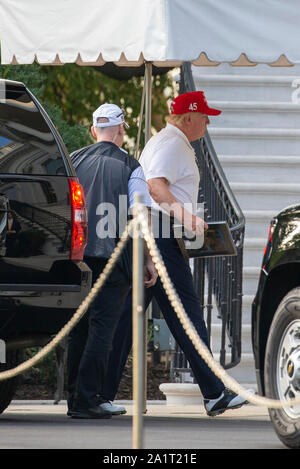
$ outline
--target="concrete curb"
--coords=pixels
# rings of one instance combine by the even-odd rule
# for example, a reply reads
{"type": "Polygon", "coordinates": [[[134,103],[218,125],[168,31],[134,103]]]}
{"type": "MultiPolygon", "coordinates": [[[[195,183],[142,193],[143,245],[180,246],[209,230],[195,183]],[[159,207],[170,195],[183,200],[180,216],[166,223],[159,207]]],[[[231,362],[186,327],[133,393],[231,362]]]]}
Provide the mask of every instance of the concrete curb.
{"type": "MultiPolygon", "coordinates": [[[[244,406],[239,409],[228,411],[217,417],[208,417],[204,409],[203,405],[166,405],[166,401],[147,401],[147,412],[143,415],[146,419],[150,417],[165,418],[174,418],[205,419],[218,418],[234,420],[248,419],[255,420],[269,420],[268,408],[257,406],[250,404],[244,406]]],[[[66,416],[67,406],[66,401],[60,401],[59,404],[54,405],[54,401],[44,400],[14,400],[2,415],[16,415],[17,413],[29,415],[45,414],[66,416]]],[[[131,417],[133,414],[133,401],[125,400],[118,400],[114,403],[126,405],[127,414],[123,416],[117,416],[113,419],[131,417]]]]}

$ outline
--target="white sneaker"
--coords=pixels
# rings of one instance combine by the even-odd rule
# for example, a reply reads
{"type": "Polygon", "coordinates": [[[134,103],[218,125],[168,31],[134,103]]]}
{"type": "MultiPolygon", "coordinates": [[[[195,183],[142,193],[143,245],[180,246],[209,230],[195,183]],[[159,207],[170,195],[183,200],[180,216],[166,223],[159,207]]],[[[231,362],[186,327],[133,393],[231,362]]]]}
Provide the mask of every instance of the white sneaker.
{"type": "MultiPolygon", "coordinates": [[[[246,399],[230,390],[226,388],[219,397],[215,399],[204,399],[204,405],[207,415],[211,416],[215,416],[223,413],[227,410],[240,408],[242,406],[249,403],[246,399]]],[[[255,391],[251,389],[247,389],[248,392],[255,393],[255,391]]]]}
{"type": "Polygon", "coordinates": [[[117,415],[126,414],[127,411],[126,411],[125,407],[118,405],[114,404],[110,401],[104,401],[106,402],[102,402],[99,406],[100,407],[105,411],[111,414],[112,415],[117,415]]]}

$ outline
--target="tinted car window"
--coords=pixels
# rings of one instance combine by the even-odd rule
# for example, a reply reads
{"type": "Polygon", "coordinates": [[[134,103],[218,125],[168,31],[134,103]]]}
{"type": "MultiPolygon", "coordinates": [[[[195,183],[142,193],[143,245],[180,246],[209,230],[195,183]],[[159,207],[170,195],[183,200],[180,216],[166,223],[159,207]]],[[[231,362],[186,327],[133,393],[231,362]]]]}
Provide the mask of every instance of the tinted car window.
{"type": "Polygon", "coordinates": [[[66,175],[64,163],[55,139],[47,123],[38,108],[24,88],[16,89],[11,89],[0,86],[0,173],[5,174],[66,175]]]}

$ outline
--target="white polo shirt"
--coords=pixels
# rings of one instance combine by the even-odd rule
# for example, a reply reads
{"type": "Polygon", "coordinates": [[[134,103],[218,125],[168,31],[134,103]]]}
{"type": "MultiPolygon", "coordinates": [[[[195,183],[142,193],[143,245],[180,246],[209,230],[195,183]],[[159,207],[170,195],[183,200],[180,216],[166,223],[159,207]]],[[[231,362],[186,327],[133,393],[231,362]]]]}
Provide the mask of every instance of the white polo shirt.
{"type": "MultiPolygon", "coordinates": [[[[135,193],[138,192],[142,195],[142,203],[149,208],[152,204],[152,200],[150,196],[142,166],[138,166],[132,173],[128,182],[128,187],[129,207],[132,208],[135,202],[134,197],[135,193]]],[[[127,154],[129,153],[120,146],[120,150],[127,154]]]]}
{"type": "MultiPolygon", "coordinates": [[[[140,157],[139,162],[143,168],[146,180],[154,178],[166,178],[169,183],[168,188],[173,195],[182,205],[187,204],[186,208],[194,214],[196,214],[199,183],[200,179],[199,172],[195,159],[195,153],[193,148],[184,133],[172,124],[167,124],[167,126],[151,138],[147,143],[140,157]]],[[[160,211],[161,209],[158,204],[152,198],[152,207],[160,211]]]]}

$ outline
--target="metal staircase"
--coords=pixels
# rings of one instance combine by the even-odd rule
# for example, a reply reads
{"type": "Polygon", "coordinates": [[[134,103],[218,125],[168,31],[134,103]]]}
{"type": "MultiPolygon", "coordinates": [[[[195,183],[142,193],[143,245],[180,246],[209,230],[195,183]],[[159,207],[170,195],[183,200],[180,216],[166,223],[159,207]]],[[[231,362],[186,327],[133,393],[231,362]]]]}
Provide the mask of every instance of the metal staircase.
{"type": "MultiPolygon", "coordinates": [[[[299,201],[300,195],[299,177],[300,173],[300,108],[296,78],[300,75],[300,67],[276,68],[265,65],[258,65],[254,67],[233,67],[228,64],[223,64],[217,67],[192,67],[192,73],[196,89],[204,91],[210,105],[223,110],[221,115],[212,119],[208,131],[219,160],[237,200],[243,211],[246,220],[245,231],[243,266],[242,350],[241,363],[229,372],[242,383],[255,383],[255,377],[251,343],[251,305],[256,289],[269,222],[273,215],[283,208],[299,201]]],[[[218,322],[215,314],[212,320],[212,343],[218,343],[220,334],[218,322]]]]}
{"type": "MultiPolygon", "coordinates": [[[[202,305],[210,338],[214,339],[218,335],[218,344],[212,342],[212,349],[224,368],[233,368],[239,363],[241,356],[241,326],[243,250],[245,222],[244,216],[227,180],[214,149],[208,132],[203,139],[193,143],[201,174],[198,201],[204,204],[205,217],[206,221],[217,221],[224,220],[228,223],[237,251],[237,255],[231,257],[199,258],[194,260],[193,265],[195,287],[202,305]],[[214,315],[218,316],[218,320],[215,324],[214,315]]],[[[172,361],[171,374],[171,381],[185,383],[193,380],[191,371],[182,351],[177,347],[172,361]]],[[[180,89],[181,93],[195,90],[190,64],[185,63],[181,70],[180,89]]]]}

